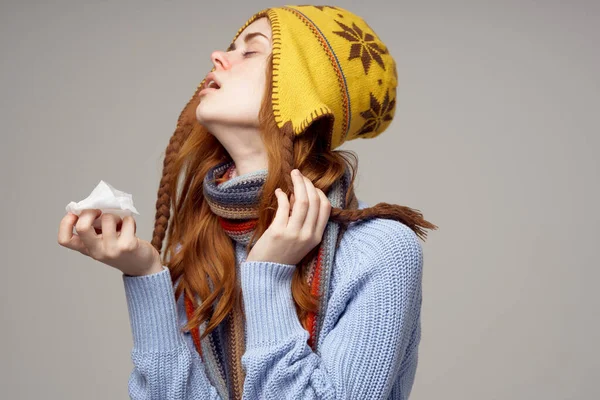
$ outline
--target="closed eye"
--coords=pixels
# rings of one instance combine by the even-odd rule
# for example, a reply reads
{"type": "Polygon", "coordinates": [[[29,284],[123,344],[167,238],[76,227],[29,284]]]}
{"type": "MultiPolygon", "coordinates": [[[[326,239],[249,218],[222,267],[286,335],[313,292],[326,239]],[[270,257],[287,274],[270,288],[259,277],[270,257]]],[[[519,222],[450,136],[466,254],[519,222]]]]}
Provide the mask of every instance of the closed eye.
{"type": "Polygon", "coordinates": [[[244,52],[242,53],[243,57],[246,57],[247,55],[257,53],[256,51],[247,51],[249,52],[244,52]]]}

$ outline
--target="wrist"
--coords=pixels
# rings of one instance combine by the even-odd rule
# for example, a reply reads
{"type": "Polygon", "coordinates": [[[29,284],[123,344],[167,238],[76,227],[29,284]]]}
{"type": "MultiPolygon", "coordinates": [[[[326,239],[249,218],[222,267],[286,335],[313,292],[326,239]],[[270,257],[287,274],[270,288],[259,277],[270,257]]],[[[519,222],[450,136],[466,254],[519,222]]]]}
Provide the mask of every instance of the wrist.
{"type": "Polygon", "coordinates": [[[148,270],[144,272],[144,275],[149,275],[161,272],[162,270],[163,272],[163,267],[161,262],[156,262],[152,264],[152,265],[148,270]]]}
{"type": "Polygon", "coordinates": [[[125,275],[137,277],[155,274],[160,272],[163,271],[163,266],[159,263],[153,263],[151,267],[133,275],[130,275],[127,274],[125,275]]]}

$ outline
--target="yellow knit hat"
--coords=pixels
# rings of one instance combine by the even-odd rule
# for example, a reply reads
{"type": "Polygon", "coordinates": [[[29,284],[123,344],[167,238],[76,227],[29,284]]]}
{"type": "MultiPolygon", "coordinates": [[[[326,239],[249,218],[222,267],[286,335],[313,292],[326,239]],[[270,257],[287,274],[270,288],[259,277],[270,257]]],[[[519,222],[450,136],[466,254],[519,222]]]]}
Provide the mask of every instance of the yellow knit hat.
{"type": "Polygon", "coordinates": [[[329,6],[297,5],[264,9],[250,17],[235,35],[232,44],[246,27],[260,17],[268,17],[272,27],[273,83],[272,101],[274,116],[279,128],[291,120],[294,133],[299,136],[317,118],[327,114],[333,117],[333,127],[330,139],[330,148],[335,149],[346,141],[358,138],[374,138],[388,127],[395,113],[397,78],[396,64],[386,47],[363,19],[349,11],[339,7],[329,6]]]}

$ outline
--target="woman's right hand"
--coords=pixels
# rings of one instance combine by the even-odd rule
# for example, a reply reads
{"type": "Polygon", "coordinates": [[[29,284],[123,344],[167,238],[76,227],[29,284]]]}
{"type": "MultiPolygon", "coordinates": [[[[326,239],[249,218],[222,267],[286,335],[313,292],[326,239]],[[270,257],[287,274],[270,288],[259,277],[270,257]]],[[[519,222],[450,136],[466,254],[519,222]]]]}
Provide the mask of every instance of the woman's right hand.
{"type": "Polygon", "coordinates": [[[126,275],[133,276],[146,275],[163,271],[159,253],[152,244],[136,237],[136,223],[133,216],[127,216],[123,218],[120,232],[118,228],[122,218],[114,214],[106,213],[102,214],[102,210],[93,209],[89,210],[83,210],[80,216],[68,212],[60,222],[58,236],[58,244],[81,253],[105,264],[114,267],[126,275]],[[101,231],[94,229],[93,222],[101,215],[101,231]],[[73,234],[73,225],[78,233],[73,234]]]}

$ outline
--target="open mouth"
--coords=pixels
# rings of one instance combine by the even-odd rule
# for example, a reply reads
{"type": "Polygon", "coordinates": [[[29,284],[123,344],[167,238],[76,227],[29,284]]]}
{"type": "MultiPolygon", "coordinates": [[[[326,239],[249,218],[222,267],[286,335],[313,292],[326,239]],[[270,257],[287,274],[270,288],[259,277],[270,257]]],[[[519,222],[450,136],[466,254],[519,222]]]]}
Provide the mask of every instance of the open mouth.
{"type": "Polygon", "coordinates": [[[205,80],[202,89],[199,94],[217,90],[221,88],[221,85],[218,78],[215,73],[211,72],[205,77],[205,80]]]}
{"type": "Polygon", "coordinates": [[[211,80],[207,85],[204,85],[204,88],[199,92],[199,96],[205,93],[213,91],[216,91],[221,88],[220,87],[216,82],[211,80]]]}
{"type": "Polygon", "coordinates": [[[220,89],[220,86],[216,81],[212,80],[205,86],[206,89],[211,88],[216,89],[220,89]]]}

